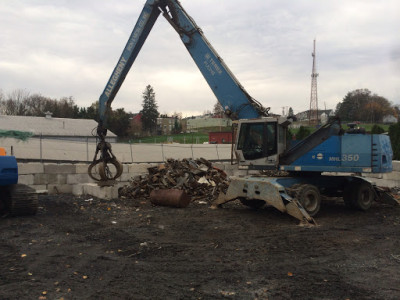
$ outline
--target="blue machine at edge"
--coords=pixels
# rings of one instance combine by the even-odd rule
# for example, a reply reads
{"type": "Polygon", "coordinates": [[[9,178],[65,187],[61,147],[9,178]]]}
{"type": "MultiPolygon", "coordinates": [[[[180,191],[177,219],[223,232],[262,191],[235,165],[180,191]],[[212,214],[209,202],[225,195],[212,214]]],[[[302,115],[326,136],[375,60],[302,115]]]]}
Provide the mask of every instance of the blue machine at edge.
{"type": "Polygon", "coordinates": [[[14,156],[0,156],[0,186],[6,186],[19,183],[18,182],[18,167],[17,162],[14,156]]]}
{"type": "Polygon", "coordinates": [[[32,215],[36,214],[38,207],[38,196],[35,190],[26,185],[18,184],[18,166],[16,158],[14,156],[0,155],[0,215],[4,214],[13,216],[32,215]]]}

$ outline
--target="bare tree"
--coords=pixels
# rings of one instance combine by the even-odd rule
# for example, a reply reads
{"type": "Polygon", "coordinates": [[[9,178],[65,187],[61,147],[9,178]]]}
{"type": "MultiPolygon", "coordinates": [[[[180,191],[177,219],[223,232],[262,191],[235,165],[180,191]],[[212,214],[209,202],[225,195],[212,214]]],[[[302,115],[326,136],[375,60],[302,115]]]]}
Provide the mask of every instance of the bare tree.
{"type": "Polygon", "coordinates": [[[4,110],[3,103],[4,96],[2,91],[0,88],[0,114],[5,114],[4,110]]]}
{"type": "Polygon", "coordinates": [[[182,112],[177,112],[175,110],[171,117],[181,120],[182,118],[182,112]]]}
{"type": "Polygon", "coordinates": [[[224,115],[224,110],[221,104],[217,101],[214,106],[213,111],[213,113],[214,115],[222,118],[224,115]]]}
{"type": "Polygon", "coordinates": [[[44,112],[45,112],[51,109],[46,108],[47,104],[51,100],[39,94],[34,94],[27,98],[24,102],[26,109],[26,115],[35,116],[42,116],[44,112]]]}
{"type": "Polygon", "coordinates": [[[21,116],[26,115],[26,108],[24,102],[29,96],[29,93],[24,90],[20,89],[16,90],[15,90],[9,94],[7,96],[5,101],[3,101],[4,104],[3,109],[4,113],[8,115],[17,115],[21,116]]]}

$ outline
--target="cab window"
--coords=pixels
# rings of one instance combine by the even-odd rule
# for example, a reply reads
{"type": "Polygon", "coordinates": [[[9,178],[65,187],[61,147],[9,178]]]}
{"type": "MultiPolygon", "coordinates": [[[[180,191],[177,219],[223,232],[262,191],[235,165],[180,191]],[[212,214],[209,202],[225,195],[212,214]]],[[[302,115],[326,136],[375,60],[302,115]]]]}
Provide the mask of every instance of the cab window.
{"type": "Polygon", "coordinates": [[[277,153],[277,133],[276,122],[272,122],[270,123],[245,123],[241,124],[238,143],[238,150],[242,150],[243,155],[245,159],[251,160],[269,156],[277,153]]]}

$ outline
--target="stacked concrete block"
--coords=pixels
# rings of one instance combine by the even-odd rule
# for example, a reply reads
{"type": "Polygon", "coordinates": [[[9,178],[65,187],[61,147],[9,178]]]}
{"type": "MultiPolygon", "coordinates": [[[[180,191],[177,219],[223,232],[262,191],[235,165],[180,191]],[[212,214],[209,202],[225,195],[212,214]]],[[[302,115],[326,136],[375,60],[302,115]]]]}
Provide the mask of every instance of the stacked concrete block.
{"type": "Polygon", "coordinates": [[[87,183],[85,184],[78,184],[73,186],[72,189],[72,194],[79,196],[82,195],[88,195],[96,197],[101,199],[108,200],[114,199],[118,198],[118,189],[125,184],[119,183],[113,186],[103,186],[101,187],[97,185],[99,184],[93,183],[87,183]]]}
{"type": "Polygon", "coordinates": [[[142,175],[142,174],[146,174],[148,173],[148,169],[152,167],[157,166],[157,164],[146,163],[142,163],[140,164],[129,164],[128,173],[133,176],[142,175]]]}
{"type": "Polygon", "coordinates": [[[400,161],[392,161],[392,172],[388,173],[367,174],[367,173],[363,174],[363,176],[368,178],[372,181],[378,186],[392,188],[396,188],[400,187],[400,161]]]}
{"type": "Polygon", "coordinates": [[[46,163],[44,166],[44,174],[36,174],[35,176],[38,180],[38,184],[47,184],[47,190],[49,194],[70,193],[72,192],[72,186],[67,183],[67,179],[68,175],[76,173],[76,168],[74,164],[69,164],[63,163],[65,164],[46,163]]]}
{"type": "Polygon", "coordinates": [[[76,166],[73,164],[66,164],[44,163],[18,163],[19,183],[25,184],[30,186],[39,191],[46,191],[51,194],[54,193],[72,193],[72,186],[68,183],[68,178],[71,174],[76,176],[76,166]]]}
{"type": "Polygon", "coordinates": [[[18,179],[18,183],[28,185],[33,185],[34,183],[34,175],[32,174],[19,174],[18,179]]]}
{"type": "Polygon", "coordinates": [[[21,184],[25,184],[30,186],[34,185],[34,175],[37,174],[43,174],[44,172],[44,167],[42,163],[21,163],[23,164],[18,164],[18,175],[19,173],[18,182],[21,184]]]}
{"type": "Polygon", "coordinates": [[[123,173],[114,187],[100,187],[91,179],[87,172],[89,164],[80,163],[76,164],[37,163],[18,163],[19,173],[19,183],[28,185],[41,192],[46,191],[50,194],[71,193],[75,195],[90,195],[104,199],[118,198],[118,188],[129,183],[129,180],[138,175],[148,174],[148,168],[157,165],[148,163],[136,164],[123,164],[123,173]]]}
{"type": "Polygon", "coordinates": [[[19,175],[34,174],[44,173],[44,164],[42,163],[38,163],[33,162],[29,163],[19,163],[18,166],[18,171],[19,175]]]}
{"type": "Polygon", "coordinates": [[[93,183],[94,181],[88,174],[88,170],[89,164],[79,163],[80,164],[75,164],[75,173],[73,174],[68,174],[67,177],[67,184],[72,185],[74,185],[84,183],[93,183]]]}
{"type": "Polygon", "coordinates": [[[232,165],[231,163],[214,163],[213,166],[219,169],[224,171],[228,176],[245,176],[251,174],[252,172],[256,172],[254,173],[259,174],[259,172],[257,171],[250,171],[246,169],[239,169],[237,164],[232,165]]]}
{"type": "MultiPolygon", "coordinates": [[[[75,195],[90,195],[104,199],[112,199],[118,197],[118,188],[126,184],[133,178],[139,175],[144,175],[148,174],[148,169],[158,165],[154,163],[126,164],[123,165],[123,173],[114,187],[101,187],[94,183],[87,173],[88,168],[88,164],[81,163],[77,164],[34,163],[18,163],[19,173],[19,183],[25,184],[41,191],[47,190],[49,194],[67,193],[71,193],[75,195]]],[[[400,187],[400,161],[393,161],[393,172],[380,174],[363,174],[363,176],[369,178],[379,186],[388,187],[400,187]]],[[[252,172],[245,170],[239,170],[237,165],[232,165],[229,163],[216,163],[212,165],[226,172],[228,176],[240,176],[252,174],[252,172]]]]}
{"type": "Polygon", "coordinates": [[[137,164],[124,164],[123,167],[123,173],[119,179],[120,182],[125,182],[127,183],[135,177],[141,175],[149,174],[148,173],[148,168],[150,168],[155,166],[158,164],[144,163],[139,163],[137,164]]]}
{"type": "Polygon", "coordinates": [[[76,172],[76,168],[75,164],[69,164],[65,163],[61,164],[49,163],[45,163],[44,166],[44,173],[49,174],[75,174],[76,172]]]}

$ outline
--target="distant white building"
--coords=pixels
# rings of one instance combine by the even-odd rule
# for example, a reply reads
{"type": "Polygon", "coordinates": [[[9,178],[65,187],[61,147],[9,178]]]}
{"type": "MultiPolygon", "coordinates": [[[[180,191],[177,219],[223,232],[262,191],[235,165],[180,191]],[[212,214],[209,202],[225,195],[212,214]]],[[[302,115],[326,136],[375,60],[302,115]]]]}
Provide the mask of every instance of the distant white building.
{"type": "Polygon", "coordinates": [[[186,121],[187,131],[195,131],[199,128],[216,127],[223,126],[221,127],[231,126],[232,124],[232,120],[228,118],[219,118],[213,117],[210,115],[205,115],[207,116],[203,116],[194,118],[187,118],[186,121]]]}
{"type": "Polygon", "coordinates": [[[391,115],[387,115],[383,117],[383,123],[388,124],[394,124],[398,122],[398,120],[395,116],[391,115]]]}
{"type": "Polygon", "coordinates": [[[329,118],[327,114],[326,113],[322,113],[320,116],[320,120],[322,125],[326,124],[327,123],[329,118]]]}
{"type": "MultiPolygon", "coordinates": [[[[96,141],[96,137],[92,135],[96,135],[97,122],[93,120],[87,119],[53,118],[49,112],[45,117],[18,116],[0,115],[0,130],[13,130],[33,133],[33,138],[55,139],[77,141],[96,141]]],[[[109,130],[107,136],[107,141],[112,142],[116,142],[117,136],[109,130]]]]}
{"type": "MultiPolygon", "coordinates": [[[[295,114],[295,118],[296,117],[298,121],[308,121],[309,115],[310,110],[306,110],[308,111],[305,111],[295,114]]],[[[332,109],[329,109],[325,110],[318,110],[318,114],[320,119],[322,114],[325,114],[328,118],[334,116],[334,112],[332,109]]]]}

